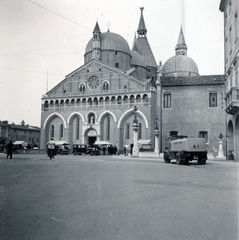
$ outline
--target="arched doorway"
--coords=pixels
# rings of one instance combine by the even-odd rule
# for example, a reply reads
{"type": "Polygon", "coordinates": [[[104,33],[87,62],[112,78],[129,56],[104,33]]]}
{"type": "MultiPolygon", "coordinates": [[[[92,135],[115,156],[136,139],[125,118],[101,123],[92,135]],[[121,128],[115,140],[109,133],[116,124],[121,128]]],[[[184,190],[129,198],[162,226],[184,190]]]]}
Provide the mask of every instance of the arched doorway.
{"type": "Polygon", "coordinates": [[[234,149],[234,135],[233,137],[234,133],[233,124],[231,120],[228,122],[228,128],[227,135],[228,133],[227,140],[227,148],[228,152],[231,151],[235,150],[234,149]]]}
{"type": "Polygon", "coordinates": [[[96,130],[92,128],[90,128],[86,130],[85,133],[85,143],[88,145],[92,146],[95,142],[97,139],[97,137],[98,135],[96,130]]]}
{"type": "Polygon", "coordinates": [[[234,141],[234,159],[235,161],[239,161],[239,150],[238,146],[239,138],[239,114],[237,114],[235,121],[235,126],[234,141]]]}
{"type": "Polygon", "coordinates": [[[82,143],[82,126],[84,122],[83,122],[84,120],[82,115],[78,113],[74,113],[69,117],[68,121],[69,125],[69,141],[68,139],[69,144],[75,144],[76,142],[81,143],[82,143]]]}

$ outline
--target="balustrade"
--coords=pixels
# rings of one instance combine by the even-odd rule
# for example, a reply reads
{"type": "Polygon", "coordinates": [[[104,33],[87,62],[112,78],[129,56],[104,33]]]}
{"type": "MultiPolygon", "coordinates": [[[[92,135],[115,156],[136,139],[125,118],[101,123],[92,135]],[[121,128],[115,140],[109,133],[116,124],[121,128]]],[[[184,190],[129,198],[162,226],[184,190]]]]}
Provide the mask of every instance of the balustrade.
{"type": "Polygon", "coordinates": [[[226,112],[230,114],[234,114],[237,110],[238,112],[239,106],[239,88],[237,87],[232,87],[228,93],[227,93],[225,97],[227,107],[226,105],[226,112]]]}
{"type": "Polygon", "coordinates": [[[81,105],[77,104],[73,105],[69,105],[59,106],[61,107],[55,106],[43,107],[43,111],[77,111],[81,110],[102,109],[110,109],[108,108],[116,109],[125,108],[129,108],[133,106],[141,107],[150,105],[149,104],[149,102],[146,102],[142,101],[137,103],[127,102],[128,103],[123,102],[119,104],[120,103],[107,103],[95,105],[81,105]]]}

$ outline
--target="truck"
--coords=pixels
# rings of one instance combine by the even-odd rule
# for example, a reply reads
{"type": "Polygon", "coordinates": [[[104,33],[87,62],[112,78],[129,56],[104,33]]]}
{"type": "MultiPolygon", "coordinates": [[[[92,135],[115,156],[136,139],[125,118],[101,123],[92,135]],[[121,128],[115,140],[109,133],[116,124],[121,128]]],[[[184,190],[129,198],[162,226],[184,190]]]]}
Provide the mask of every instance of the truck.
{"type": "Polygon", "coordinates": [[[181,135],[175,135],[177,136],[172,136],[167,139],[166,141],[166,145],[164,153],[164,162],[166,163],[170,163],[172,159],[176,159],[176,163],[179,165],[188,164],[190,160],[191,161],[196,160],[200,165],[205,164],[206,164],[207,156],[206,143],[206,139],[204,138],[188,138],[187,136],[181,135]]]}

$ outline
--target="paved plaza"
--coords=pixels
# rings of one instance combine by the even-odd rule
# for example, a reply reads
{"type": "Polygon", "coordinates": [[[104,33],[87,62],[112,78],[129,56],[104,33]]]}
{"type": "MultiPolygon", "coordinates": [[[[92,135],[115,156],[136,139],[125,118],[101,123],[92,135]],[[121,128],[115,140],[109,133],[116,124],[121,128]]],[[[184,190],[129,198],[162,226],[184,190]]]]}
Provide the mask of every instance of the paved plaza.
{"type": "Polygon", "coordinates": [[[70,240],[141,240],[149,239],[172,240],[176,239],[189,240],[223,240],[227,239],[238,240],[238,187],[239,179],[238,170],[239,164],[232,161],[216,161],[210,160],[204,165],[199,165],[195,162],[185,166],[178,165],[174,162],[165,165],[162,158],[133,158],[121,156],[90,156],[86,155],[78,156],[69,155],[65,156],[58,155],[51,162],[44,154],[14,154],[12,159],[6,159],[6,154],[0,154],[0,218],[1,224],[0,239],[37,240],[43,239],[70,240]]]}

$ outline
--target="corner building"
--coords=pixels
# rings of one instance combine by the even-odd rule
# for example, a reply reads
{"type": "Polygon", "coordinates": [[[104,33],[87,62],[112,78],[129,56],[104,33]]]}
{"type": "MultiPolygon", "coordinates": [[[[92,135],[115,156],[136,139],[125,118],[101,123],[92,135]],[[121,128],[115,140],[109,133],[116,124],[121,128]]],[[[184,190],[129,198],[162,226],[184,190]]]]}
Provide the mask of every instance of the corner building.
{"type": "MultiPolygon", "coordinates": [[[[162,90],[161,95],[162,99],[161,112],[162,119],[161,123],[162,135],[161,141],[162,145],[162,149],[164,149],[166,140],[170,135],[186,135],[193,138],[201,137],[206,139],[208,153],[217,156],[219,136],[221,132],[225,137],[225,114],[224,110],[225,106],[223,96],[224,98],[224,75],[204,75],[200,76],[198,68],[194,60],[187,56],[187,47],[182,27],[179,35],[177,44],[175,48],[175,55],[166,61],[162,68],[160,81],[162,90]]],[[[226,146],[224,140],[224,151],[226,146]]]]}
{"type": "Polygon", "coordinates": [[[156,124],[155,120],[157,115],[160,130],[159,149],[163,152],[165,140],[168,136],[177,134],[192,137],[203,137],[207,139],[209,152],[215,152],[218,147],[218,137],[221,131],[225,136],[225,115],[222,104],[222,92],[224,80],[223,75],[213,76],[199,76],[197,65],[192,59],[187,56],[187,49],[182,28],[180,32],[175,56],[171,57],[163,66],[157,65],[147,38],[147,31],[143,15],[142,7],[137,33],[131,50],[125,39],[121,36],[108,30],[107,32],[101,32],[98,21],[93,31],[93,36],[87,44],[84,56],[84,65],[70,73],[61,82],[42,97],[41,138],[41,148],[45,148],[46,142],[52,137],[56,139],[67,141],[71,146],[75,143],[80,143],[89,145],[99,140],[104,140],[116,145],[122,154],[124,145],[128,145],[133,137],[132,125],[134,117],[134,106],[138,109],[137,114],[139,125],[138,135],[139,139],[150,139],[154,149],[154,132],[156,124]]]}
{"type": "Polygon", "coordinates": [[[231,158],[232,160],[239,161],[239,77],[238,73],[239,69],[239,10],[239,4],[238,0],[221,0],[219,10],[224,13],[224,55],[225,77],[225,89],[226,93],[225,97],[226,105],[225,109],[226,113],[226,130],[227,148],[227,152],[228,158],[231,158]]]}

